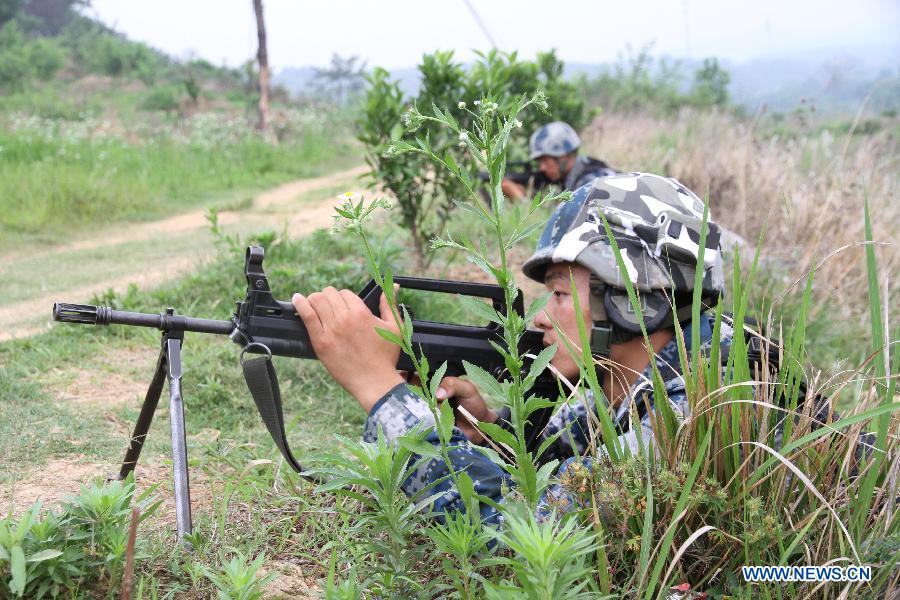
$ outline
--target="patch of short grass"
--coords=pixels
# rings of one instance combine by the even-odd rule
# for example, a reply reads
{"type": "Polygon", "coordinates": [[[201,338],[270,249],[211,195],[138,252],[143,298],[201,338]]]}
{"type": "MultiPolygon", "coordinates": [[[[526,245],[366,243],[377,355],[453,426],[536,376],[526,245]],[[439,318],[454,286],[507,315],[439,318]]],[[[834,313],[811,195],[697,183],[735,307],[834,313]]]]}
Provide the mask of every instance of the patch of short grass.
{"type": "Polygon", "coordinates": [[[290,130],[280,144],[273,146],[259,138],[245,119],[222,113],[204,113],[182,124],[150,129],[108,130],[108,124],[96,118],[74,122],[13,115],[0,124],[0,230],[10,242],[94,227],[98,223],[150,219],[214,201],[222,193],[240,191],[245,199],[246,193],[296,178],[315,176],[359,162],[357,148],[339,118],[298,112],[290,130]]]}

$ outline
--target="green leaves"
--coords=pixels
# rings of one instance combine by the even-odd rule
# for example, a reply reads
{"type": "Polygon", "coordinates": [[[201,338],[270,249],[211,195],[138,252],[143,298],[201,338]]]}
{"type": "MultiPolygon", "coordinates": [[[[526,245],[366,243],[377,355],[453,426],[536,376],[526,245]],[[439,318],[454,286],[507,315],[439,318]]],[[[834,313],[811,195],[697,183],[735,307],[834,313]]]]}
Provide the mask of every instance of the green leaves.
{"type": "Polygon", "coordinates": [[[457,297],[463,306],[464,310],[482,319],[487,323],[497,323],[499,324],[503,322],[504,316],[499,314],[494,308],[483,300],[474,298],[470,296],[458,295],[457,297]]]}
{"type": "MultiPolygon", "coordinates": [[[[592,568],[586,558],[597,548],[592,530],[581,526],[574,518],[561,521],[552,518],[539,522],[523,511],[507,513],[504,529],[497,534],[498,540],[512,551],[511,557],[497,557],[496,562],[512,570],[519,588],[527,598],[580,598],[595,597],[585,590],[591,582],[590,572],[592,568]]],[[[492,584],[487,587],[495,597],[503,597],[498,586],[492,584]]]]}
{"type": "MultiPolygon", "coordinates": [[[[125,555],[125,545],[133,502],[139,504],[143,515],[151,516],[160,504],[149,500],[155,485],[135,499],[133,474],[124,481],[117,481],[101,486],[94,484],[83,487],[79,494],[69,497],[60,509],[41,514],[41,503],[37,502],[17,520],[11,516],[0,519],[0,574],[8,570],[9,580],[0,580],[0,597],[7,591],[15,596],[42,597],[75,588],[87,582],[102,582],[110,586],[121,576],[125,555]]],[[[135,556],[139,559],[144,557],[144,540],[139,538],[135,556]]]]}
{"type": "Polygon", "coordinates": [[[23,549],[20,545],[14,545],[10,552],[10,566],[11,578],[9,586],[11,592],[20,596],[24,594],[25,588],[27,582],[26,561],[23,549]]]}
{"type": "Polygon", "coordinates": [[[555,343],[544,348],[533,361],[527,375],[522,384],[523,390],[526,391],[531,388],[537,378],[546,368],[549,365],[557,350],[558,346],[555,343]]]}
{"type": "Polygon", "coordinates": [[[218,598],[225,600],[257,600],[262,597],[264,586],[279,576],[277,572],[270,573],[260,578],[257,574],[265,559],[265,555],[261,553],[248,564],[248,558],[238,551],[231,559],[226,562],[224,554],[219,555],[221,570],[216,573],[203,565],[202,570],[205,575],[216,587],[218,598]]]}
{"type": "Polygon", "coordinates": [[[428,242],[445,227],[446,218],[460,202],[470,204],[485,215],[503,212],[503,198],[499,188],[508,153],[519,159],[526,155],[527,136],[538,126],[546,122],[548,101],[554,106],[554,117],[569,122],[578,129],[585,125],[584,103],[575,87],[561,78],[561,62],[551,53],[539,59],[544,65],[555,65],[547,71],[536,62],[520,60],[516,53],[506,54],[495,51],[482,55],[482,61],[468,69],[453,60],[453,53],[438,52],[424,56],[419,67],[421,84],[417,98],[404,97],[397,82],[383,69],[375,69],[371,76],[358,123],[359,138],[365,146],[371,178],[398,200],[401,222],[411,235],[422,266],[429,265],[428,242]],[[487,188],[492,197],[491,209],[486,211],[473,177],[478,168],[488,171],[491,182],[487,188]],[[428,170],[434,172],[428,179],[420,176],[428,170]]]}
{"type": "Polygon", "coordinates": [[[482,368],[466,361],[462,361],[467,375],[479,390],[483,397],[496,399],[502,401],[506,396],[503,385],[499,382],[490,374],[482,368]]]}

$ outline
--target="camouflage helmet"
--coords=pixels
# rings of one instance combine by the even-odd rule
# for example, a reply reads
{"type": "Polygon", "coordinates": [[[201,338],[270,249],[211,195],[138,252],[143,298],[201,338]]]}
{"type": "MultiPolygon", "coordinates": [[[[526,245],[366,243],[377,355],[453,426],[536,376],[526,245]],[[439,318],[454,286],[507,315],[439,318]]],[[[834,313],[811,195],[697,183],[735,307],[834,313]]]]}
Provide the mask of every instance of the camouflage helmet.
{"type": "MultiPolygon", "coordinates": [[[[675,179],[644,173],[625,173],[597,179],[577,189],[573,198],[556,209],[541,236],[534,254],[524,263],[523,272],[531,278],[543,283],[546,267],[551,263],[570,262],[582,265],[591,272],[591,310],[594,321],[609,321],[625,332],[636,334],[641,331],[625,291],[624,276],[640,292],[644,319],[648,332],[671,324],[672,296],[677,310],[690,302],[693,292],[704,206],[699,198],[675,179]],[[627,273],[621,273],[601,219],[601,213],[605,216],[621,253],[627,273]]],[[[703,260],[702,297],[707,306],[713,304],[724,290],[724,274],[720,249],[720,228],[710,219],[707,223],[707,235],[703,260]]],[[[676,315],[681,321],[691,313],[683,309],[676,315]]]]}
{"type": "Polygon", "coordinates": [[[581,141],[578,135],[570,125],[564,122],[556,121],[545,125],[539,129],[531,136],[529,144],[530,148],[530,159],[534,160],[542,156],[561,157],[577,150],[581,145],[581,141]]]}

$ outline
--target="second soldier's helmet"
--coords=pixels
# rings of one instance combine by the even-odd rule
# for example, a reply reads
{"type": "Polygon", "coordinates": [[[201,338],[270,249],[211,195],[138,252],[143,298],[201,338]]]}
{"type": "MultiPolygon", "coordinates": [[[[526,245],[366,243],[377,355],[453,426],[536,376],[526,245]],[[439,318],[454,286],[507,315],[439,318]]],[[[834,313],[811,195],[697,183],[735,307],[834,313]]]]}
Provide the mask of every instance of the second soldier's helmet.
{"type": "Polygon", "coordinates": [[[556,121],[545,125],[533,133],[530,139],[530,159],[534,160],[542,156],[561,157],[577,150],[581,145],[581,141],[578,135],[570,125],[564,122],[556,121]]]}
{"type": "MultiPolygon", "coordinates": [[[[531,278],[543,283],[546,267],[551,263],[570,262],[585,266],[591,273],[591,311],[593,320],[612,324],[612,341],[623,341],[640,334],[640,325],[628,297],[624,281],[627,277],[639,294],[643,319],[648,332],[673,325],[673,302],[678,321],[689,320],[697,266],[704,205],[698,197],[675,179],[645,173],[626,173],[598,179],[576,190],[573,198],[556,209],[541,236],[534,254],[523,264],[523,272],[531,278]],[[625,272],[620,270],[600,214],[605,216],[621,254],[625,272]]],[[[706,306],[713,306],[723,292],[725,283],[720,248],[720,228],[709,218],[707,222],[707,233],[702,265],[701,297],[706,306]]]]}

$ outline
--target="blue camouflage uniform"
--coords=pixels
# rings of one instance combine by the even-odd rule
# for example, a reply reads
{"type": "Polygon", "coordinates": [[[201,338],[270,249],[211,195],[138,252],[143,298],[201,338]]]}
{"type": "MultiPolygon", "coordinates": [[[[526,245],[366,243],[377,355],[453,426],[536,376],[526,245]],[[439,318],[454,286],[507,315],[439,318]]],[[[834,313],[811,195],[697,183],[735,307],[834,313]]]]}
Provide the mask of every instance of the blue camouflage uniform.
{"type": "Polygon", "coordinates": [[[576,159],[575,163],[572,168],[566,176],[563,185],[563,189],[573,191],[583,186],[592,182],[596,178],[616,175],[618,172],[607,165],[604,161],[586,156],[579,155],[576,159]]]}
{"type": "MultiPolygon", "coordinates": [[[[367,419],[363,437],[366,442],[375,442],[380,430],[391,442],[416,428],[427,428],[426,442],[439,446],[440,442],[434,427],[434,419],[425,402],[403,383],[393,388],[374,405],[367,419]]],[[[540,458],[541,464],[558,459],[562,464],[558,473],[562,473],[578,460],[590,467],[590,458],[581,458],[589,446],[588,411],[607,407],[605,397],[594,403],[589,391],[562,405],[551,419],[541,436],[543,440],[562,430],[566,430],[540,458]]],[[[473,481],[476,493],[500,502],[511,485],[510,479],[504,470],[476,449],[458,428],[454,427],[449,452],[452,464],[457,471],[466,471],[473,481]]],[[[649,365],[631,386],[627,398],[612,417],[620,433],[619,441],[636,454],[639,448],[637,433],[631,425],[632,402],[640,418],[641,437],[646,448],[652,443],[653,431],[650,421],[650,413],[653,409],[652,369],[649,365]]],[[[404,492],[413,495],[423,492],[429,485],[434,484],[429,493],[444,492],[434,503],[434,511],[439,514],[464,508],[450,478],[446,463],[441,459],[432,459],[424,462],[403,486],[404,492]]],[[[656,354],[656,364],[662,377],[674,415],[683,419],[689,415],[677,344],[674,338],[656,354]]],[[[545,516],[554,508],[557,512],[577,507],[577,502],[558,482],[551,484],[540,500],[538,509],[539,517],[545,516]]],[[[700,324],[701,352],[708,353],[712,345],[713,316],[703,312],[700,324]]],[[[724,357],[730,347],[733,330],[724,320],[721,325],[721,350],[724,357]]],[[[481,513],[486,522],[498,522],[499,516],[495,508],[483,503],[481,513]]],[[[686,353],[691,354],[691,324],[683,323],[686,353]]]]}

